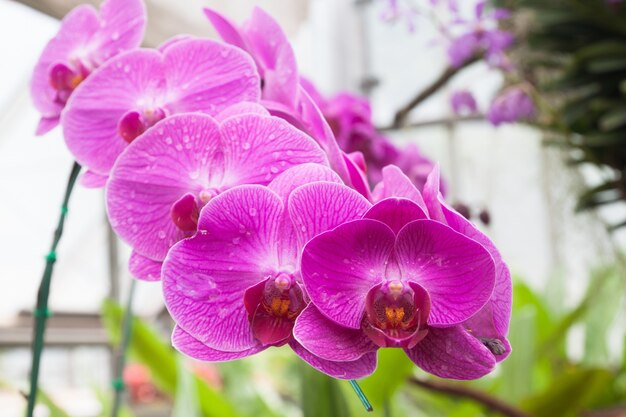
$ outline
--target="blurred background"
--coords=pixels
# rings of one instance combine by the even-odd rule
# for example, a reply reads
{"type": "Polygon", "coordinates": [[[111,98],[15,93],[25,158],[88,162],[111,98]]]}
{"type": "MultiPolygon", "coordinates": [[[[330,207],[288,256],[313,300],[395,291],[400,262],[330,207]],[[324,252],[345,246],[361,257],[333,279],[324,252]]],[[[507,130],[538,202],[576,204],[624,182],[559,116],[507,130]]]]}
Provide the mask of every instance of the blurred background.
{"type": "MultiPolygon", "coordinates": [[[[478,225],[493,239],[514,275],[516,293],[510,339],[515,352],[491,375],[478,382],[458,385],[483,392],[536,416],[626,416],[626,377],[624,371],[625,301],[625,229],[607,230],[626,219],[623,198],[608,198],[612,204],[594,204],[581,212],[580,196],[614,176],[613,167],[572,163],[572,149],[558,144],[544,122],[493,126],[480,110],[465,118],[454,113],[450,100],[455,91],[471,88],[480,109],[484,109],[510,80],[507,72],[481,61],[460,71],[412,112],[402,127],[390,128],[396,112],[450,67],[438,28],[422,19],[384,18],[391,2],[380,0],[148,0],[148,27],[145,46],[155,46],[177,33],[216,37],[200,9],[210,5],[240,23],[259,4],[280,22],[294,45],[301,73],[312,79],[326,97],[345,90],[370,97],[374,122],[398,147],[414,142],[426,156],[441,165],[451,203],[464,203],[478,225]],[[487,211],[488,219],[480,222],[477,214],[487,211]]],[[[0,335],[0,417],[23,416],[30,363],[32,311],[40,275],[72,161],[58,129],[44,137],[34,137],[38,115],[30,101],[28,85],[32,69],[44,46],[59,28],[59,19],[80,0],[0,0],[0,335]]],[[[333,381],[303,367],[287,349],[272,349],[247,360],[216,366],[185,361],[169,349],[168,320],[158,283],[138,282],[134,306],[141,322],[135,328],[130,363],[126,370],[128,416],[308,416],[366,414],[346,383],[333,381]]],[[[105,219],[103,191],[76,187],[52,285],[50,307],[54,314],[50,321],[41,372],[42,404],[37,415],[85,417],[107,415],[122,304],[131,280],[126,265],[129,249],[115,238],[105,219]]],[[[422,374],[395,353],[384,352],[378,373],[362,384],[375,407],[375,416],[468,416],[497,415],[492,409],[466,396],[446,394],[405,380],[422,374]]],[[[524,49],[511,52],[523,58],[524,49]]]]}

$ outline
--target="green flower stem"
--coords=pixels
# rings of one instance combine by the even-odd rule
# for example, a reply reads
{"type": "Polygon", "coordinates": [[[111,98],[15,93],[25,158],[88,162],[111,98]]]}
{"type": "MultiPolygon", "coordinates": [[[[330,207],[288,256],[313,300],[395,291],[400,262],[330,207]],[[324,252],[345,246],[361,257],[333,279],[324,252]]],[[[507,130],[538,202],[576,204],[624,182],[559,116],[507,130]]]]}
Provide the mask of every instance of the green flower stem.
{"type": "Polygon", "coordinates": [[[115,379],[113,381],[114,397],[111,415],[113,417],[117,417],[121,408],[122,398],[125,390],[125,386],[123,380],[123,373],[126,363],[126,358],[132,334],[133,312],[133,301],[137,280],[132,278],[122,325],[122,338],[120,343],[119,354],[115,375],[115,379]]]}
{"type": "Polygon", "coordinates": [[[27,417],[32,417],[34,411],[38,389],[38,382],[41,357],[44,345],[44,337],[47,320],[51,314],[48,308],[48,302],[51,282],[54,265],[56,261],[56,250],[63,233],[64,224],[68,211],[68,203],[77,178],[81,168],[79,164],[75,162],[72,168],[68,181],[62,205],[59,219],[57,227],[54,233],[53,241],[49,252],[46,256],[46,264],[38,291],[36,308],[34,312],[34,318],[35,322],[32,346],[32,361],[30,379],[30,393],[28,396],[27,417]]]}
{"type": "Polygon", "coordinates": [[[362,390],[358,384],[356,380],[349,380],[350,384],[353,389],[357,395],[367,412],[369,412],[373,411],[373,408],[371,404],[362,390]]]}

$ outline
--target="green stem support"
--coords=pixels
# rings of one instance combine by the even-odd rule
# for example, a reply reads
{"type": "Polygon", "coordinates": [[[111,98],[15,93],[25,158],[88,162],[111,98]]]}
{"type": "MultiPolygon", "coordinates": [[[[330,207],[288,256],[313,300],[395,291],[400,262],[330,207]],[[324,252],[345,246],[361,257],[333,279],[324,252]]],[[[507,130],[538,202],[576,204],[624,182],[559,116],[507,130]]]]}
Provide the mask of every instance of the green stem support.
{"type": "Polygon", "coordinates": [[[27,417],[32,417],[36,403],[41,357],[44,345],[44,338],[47,320],[51,316],[48,306],[49,295],[52,276],[56,259],[56,250],[63,233],[63,229],[68,210],[68,205],[70,197],[79,173],[82,167],[75,161],[68,179],[57,227],[54,233],[53,241],[49,252],[46,256],[46,263],[42,279],[38,291],[36,308],[34,312],[34,320],[35,320],[33,341],[32,346],[32,361],[30,379],[30,392],[28,396],[27,417]]]}

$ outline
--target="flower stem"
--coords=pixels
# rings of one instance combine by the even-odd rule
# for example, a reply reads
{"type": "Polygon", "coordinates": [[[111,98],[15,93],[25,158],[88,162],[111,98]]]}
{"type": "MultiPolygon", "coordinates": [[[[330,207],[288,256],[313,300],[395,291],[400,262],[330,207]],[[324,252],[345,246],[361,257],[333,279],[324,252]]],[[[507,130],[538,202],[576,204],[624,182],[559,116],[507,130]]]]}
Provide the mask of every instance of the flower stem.
{"type": "Polygon", "coordinates": [[[353,389],[357,395],[359,399],[365,408],[367,412],[369,412],[373,411],[373,408],[371,404],[362,390],[358,384],[356,380],[349,380],[350,384],[353,389]]]}
{"type": "Polygon", "coordinates": [[[125,388],[123,380],[123,373],[126,363],[126,357],[132,334],[133,312],[132,306],[137,280],[132,278],[122,325],[122,338],[120,343],[119,354],[115,375],[115,379],[113,380],[114,398],[111,415],[113,417],[117,417],[118,416],[125,388]]]}
{"type": "Polygon", "coordinates": [[[68,181],[62,205],[57,227],[54,233],[53,240],[50,250],[46,256],[46,264],[38,291],[36,308],[34,312],[35,326],[32,347],[32,361],[30,379],[30,393],[28,396],[27,417],[32,417],[34,411],[38,389],[39,372],[42,352],[44,345],[44,336],[46,328],[47,319],[51,315],[48,309],[48,302],[51,282],[54,265],[56,261],[56,250],[63,233],[64,224],[68,211],[68,203],[81,167],[77,162],[74,162],[68,181]]]}

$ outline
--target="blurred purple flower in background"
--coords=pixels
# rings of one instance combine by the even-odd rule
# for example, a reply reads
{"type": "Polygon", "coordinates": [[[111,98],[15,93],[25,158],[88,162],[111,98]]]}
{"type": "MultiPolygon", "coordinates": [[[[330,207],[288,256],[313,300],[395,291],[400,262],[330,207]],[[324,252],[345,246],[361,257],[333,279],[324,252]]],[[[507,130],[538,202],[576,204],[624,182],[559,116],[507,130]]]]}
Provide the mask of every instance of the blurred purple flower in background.
{"type": "Polygon", "coordinates": [[[454,24],[450,31],[450,44],[448,48],[448,55],[451,65],[459,68],[473,57],[484,53],[485,60],[492,66],[504,68],[509,67],[509,62],[504,53],[507,48],[512,45],[514,38],[511,33],[498,28],[498,21],[509,17],[509,12],[505,9],[485,10],[486,0],[476,2],[474,9],[474,15],[472,19],[464,19],[461,15],[457,14],[454,24]]]}
{"type": "Polygon", "coordinates": [[[507,123],[511,123],[530,118],[535,114],[535,106],[532,97],[526,91],[524,87],[520,86],[514,86],[506,89],[497,96],[493,101],[487,115],[488,120],[495,126],[507,123]]]}
{"type": "Polygon", "coordinates": [[[42,135],[58,125],[60,115],[74,89],[97,68],[114,56],[122,51],[138,47],[142,41],[146,22],[145,7],[141,0],[105,0],[102,5],[99,12],[90,5],[80,5],[67,14],[63,20],[56,36],[49,41],[37,62],[30,85],[32,98],[37,109],[41,114],[41,119],[37,129],[37,134],[42,135]]]}
{"type": "Polygon", "coordinates": [[[458,90],[453,93],[450,100],[453,111],[456,115],[469,115],[477,113],[478,107],[475,98],[471,92],[467,90],[458,90]]]}

